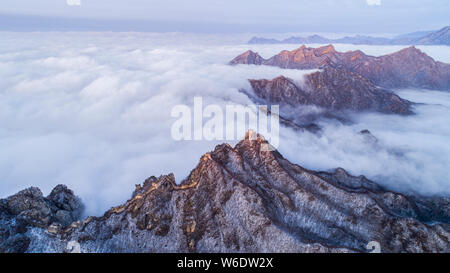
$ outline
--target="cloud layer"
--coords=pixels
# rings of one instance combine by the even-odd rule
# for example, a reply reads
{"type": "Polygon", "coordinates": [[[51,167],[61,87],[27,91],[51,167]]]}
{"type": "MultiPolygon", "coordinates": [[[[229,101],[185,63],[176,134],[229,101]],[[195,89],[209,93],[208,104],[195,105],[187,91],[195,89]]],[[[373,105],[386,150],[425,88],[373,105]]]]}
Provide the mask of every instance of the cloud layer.
{"type": "MultiPolygon", "coordinates": [[[[223,105],[228,103],[245,104],[253,103],[238,89],[250,88],[247,78],[273,78],[281,74],[299,80],[305,72],[267,67],[239,66],[233,67],[225,64],[233,57],[248,49],[248,45],[238,44],[234,37],[226,37],[178,34],[98,33],[2,33],[0,48],[0,185],[1,198],[29,186],[38,186],[47,194],[56,184],[65,183],[82,197],[88,208],[87,213],[99,215],[111,206],[119,204],[129,197],[135,185],[150,176],[174,172],[178,181],[182,180],[197,163],[202,154],[213,149],[217,142],[174,142],[170,136],[170,128],[174,120],[170,114],[172,106],[179,104],[193,104],[193,96],[202,96],[205,104],[212,103],[223,105]]],[[[420,105],[416,108],[418,115],[410,117],[400,117],[368,114],[355,116],[356,125],[344,126],[323,120],[324,132],[320,137],[307,133],[299,134],[289,129],[282,129],[281,152],[294,162],[316,170],[344,167],[356,175],[363,174],[393,188],[414,190],[426,193],[449,193],[450,149],[448,143],[450,132],[446,125],[450,111],[450,95],[441,92],[401,91],[402,95],[409,99],[438,105],[420,105]],[[356,132],[368,128],[380,141],[377,147],[366,143],[356,132]]],[[[283,47],[279,45],[257,45],[251,47],[266,57],[278,53],[283,47]]],[[[423,47],[437,59],[449,56],[448,48],[423,47]]],[[[370,54],[382,54],[396,51],[395,47],[372,48],[366,47],[370,54]]]]}

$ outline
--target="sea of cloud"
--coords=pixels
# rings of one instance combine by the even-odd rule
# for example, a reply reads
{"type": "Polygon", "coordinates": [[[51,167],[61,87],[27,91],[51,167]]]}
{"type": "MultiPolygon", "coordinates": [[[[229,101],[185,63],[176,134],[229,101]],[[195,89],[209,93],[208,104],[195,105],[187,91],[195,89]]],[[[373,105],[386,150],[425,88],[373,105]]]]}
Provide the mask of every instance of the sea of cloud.
{"type": "MultiPolygon", "coordinates": [[[[231,36],[183,34],[179,33],[45,33],[0,33],[0,197],[5,197],[29,186],[39,186],[46,195],[56,185],[62,183],[73,189],[87,205],[86,214],[100,215],[110,207],[124,202],[130,195],[135,185],[151,175],[157,176],[173,172],[179,182],[194,168],[202,154],[211,150],[222,141],[173,141],[170,134],[172,125],[171,108],[179,104],[192,105],[194,96],[202,96],[205,104],[253,104],[246,95],[240,93],[239,89],[251,89],[247,79],[273,78],[282,75],[301,81],[306,71],[289,70],[260,66],[230,66],[226,63],[237,55],[249,49],[260,52],[262,56],[269,57],[284,49],[294,49],[295,45],[245,45],[244,39],[231,36]]],[[[324,129],[320,135],[295,132],[288,128],[281,128],[280,152],[293,162],[315,170],[326,170],[342,166],[355,175],[363,174],[390,188],[404,191],[411,190],[426,194],[450,194],[450,130],[447,124],[450,116],[450,94],[436,91],[402,90],[397,92],[403,97],[422,104],[415,106],[416,115],[408,117],[372,114],[356,115],[354,125],[344,125],[328,120],[319,122],[324,129]],[[366,142],[357,132],[368,128],[379,141],[375,144],[366,142]]],[[[450,47],[420,47],[435,59],[448,62],[450,47]]],[[[361,46],[368,54],[377,55],[394,52],[399,47],[379,47],[361,46]]],[[[337,50],[351,50],[353,46],[337,45],[337,50]]]]}
{"type": "Polygon", "coordinates": [[[315,170],[330,170],[336,167],[342,167],[354,175],[362,174],[369,178],[390,189],[398,191],[426,195],[450,195],[450,163],[448,159],[450,155],[450,127],[447,125],[450,117],[450,93],[434,91],[406,90],[396,91],[402,97],[421,104],[414,106],[415,116],[402,116],[378,114],[361,114],[352,116],[354,123],[343,125],[337,121],[323,120],[319,122],[324,131],[319,134],[303,133],[301,137],[289,130],[284,130],[281,137],[280,150],[285,157],[307,168],[315,170]],[[360,131],[368,129],[377,140],[359,133],[360,131]]]}

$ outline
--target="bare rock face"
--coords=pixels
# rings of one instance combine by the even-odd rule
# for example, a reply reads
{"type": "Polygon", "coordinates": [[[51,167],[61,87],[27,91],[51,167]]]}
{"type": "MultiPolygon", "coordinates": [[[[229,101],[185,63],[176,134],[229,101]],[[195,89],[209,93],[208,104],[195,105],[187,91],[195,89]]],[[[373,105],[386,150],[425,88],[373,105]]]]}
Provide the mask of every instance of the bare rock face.
{"type": "Polygon", "coordinates": [[[47,198],[56,208],[56,212],[54,218],[65,227],[69,225],[80,218],[83,211],[84,207],[79,198],[74,195],[73,191],[69,189],[64,185],[59,185],[55,187],[47,198]]]}
{"type": "Polygon", "coordinates": [[[50,227],[56,230],[68,227],[73,222],[79,219],[84,208],[80,199],[73,194],[73,192],[63,185],[57,185],[48,197],[44,197],[40,189],[33,187],[24,190],[6,199],[0,200],[0,253],[5,252],[24,252],[28,249],[31,239],[26,234],[30,229],[35,228],[46,229],[50,227]]]}
{"type": "Polygon", "coordinates": [[[306,105],[315,105],[330,110],[351,110],[356,112],[367,111],[375,111],[392,114],[402,114],[404,115],[413,113],[410,109],[411,103],[388,91],[379,88],[375,86],[369,81],[359,75],[344,69],[337,69],[330,67],[326,67],[323,71],[310,74],[305,76],[305,82],[302,87],[298,86],[291,80],[283,76],[270,80],[250,80],[251,85],[256,96],[266,102],[289,105],[295,107],[306,105]]]}
{"type": "Polygon", "coordinates": [[[324,64],[330,60],[334,61],[335,60],[336,51],[332,45],[327,46],[314,49],[315,48],[308,48],[304,45],[298,49],[291,51],[285,50],[267,60],[262,63],[265,65],[278,66],[283,68],[298,69],[313,69],[322,67],[324,64]]]}
{"type": "Polygon", "coordinates": [[[430,57],[415,47],[410,47],[395,53],[378,57],[368,56],[359,50],[342,53],[335,50],[333,45],[316,48],[308,48],[304,46],[292,51],[284,51],[266,60],[255,53],[251,58],[245,58],[245,53],[235,58],[230,64],[248,64],[277,66],[282,68],[299,69],[312,69],[321,68],[329,66],[341,68],[360,75],[370,81],[374,84],[386,88],[419,88],[441,90],[450,90],[450,64],[435,61],[430,57]]]}
{"type": "Polygon", "coordinates": [[[123,205],[111,209],[102,217],[89,217],[85,221],[74,223],[67,229],[54,234],[36,227],[29,235],[28,247],[22,246],[29,252],[64,252],[69,241],[79,242],[82,252],[367,252],[366,245],[371,241],[380,242],[382,252],[444,252],[448,249],[450,237],[449,218],[449,198],[414,198],[388,191],[362,176],[354,178],[341,168],[332,173],[310,171],[288,161],[277,152],[261,151],[261,144],[268,144],[261,136],[252,141],[249,133],[246,138],[234,147],[225,144],[217,146],[214,151],[203,156],[197,166],[181,184],[177,186],[173,175],[149,178],[141,185],[137,185],[131,199],[123,205]]]}
{"type": "Polygon", "coordinates": [[[234,65],[239,64],[250,64],[261,65],[264,59],[257,53],[254,52],[250,50],[240,55],[230,62],[230,63],[234,65]]]}

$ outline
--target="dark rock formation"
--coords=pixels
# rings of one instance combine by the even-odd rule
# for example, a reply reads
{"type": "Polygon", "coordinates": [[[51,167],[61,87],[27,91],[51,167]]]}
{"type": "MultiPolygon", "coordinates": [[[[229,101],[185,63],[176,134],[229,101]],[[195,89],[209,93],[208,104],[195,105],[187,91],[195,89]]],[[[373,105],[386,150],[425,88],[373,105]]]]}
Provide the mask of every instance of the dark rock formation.
{"type": "Polygon", "coordinates": [[[260,137],[250,141],[250,134],[234,148],[226,144],[217,146],[214,152],[204,155],[197,166],[181,184],[177,186],[173,175],[149,178],[141,185],[137,185],[131,199],[124,205],[110,209],[103,217],[91,217],[82,222],[73,223],[68,229],[59,231],[54,234],[38,226],[21,237],[2,236],[2,246],[16,246],[8,250],[35,252],[64,252],[68,242],[79,242],[82,252],[365,252],[369,241],[379,241],[382,252],[444,252],[448,249],[450,236],[449,219],[449,198],[414,198],[388,191],[362,176],[355,178],[340,168],[332,173],[317,173],[291,163],[276,152],[262,151],[260,146],[268,144],[260,137]]]}
{"type": "Polygon", "coordinates": [[[364,139],[366,143],[372,144],[376,144],[378,141],[378,139],[368,130],[366,129],[359,132],[359,133],[364,139]]]}
{"type": "Polygon", "coordinates": [[[248,64],[277,66],[282,68],[299,69],[314,69],[326,67],[338,67],[360,75],[369,80],[374,84],[386,88],[410,88],[408,87],[442,90],[450,90],[450,64],[435,61],[427,55],[414,47],[407,48],[395,53],[378,57],[369,56],[358,50],[342,53],[336,51],[332,45],[316,48],[308,48],[304,46],[292,51],[283,51],[267,60],[264,59],[255,53],[252,53],[251,58],[245,58],[250,53],[245,53],[232,60],[229,64],[248,64]]]}
{"type": "Polygon", "coordinates": [[[281,76],[272,80],[250,80],[251,85],[256,96],[264,100],[265,102],[291,106],[314,105],[330,110],[350,110],[359,112],[364,111],[376,111],[393,114],[412,114],[410,107],[411,103],[390,92],[376,87],[369,81],[359,75],[343,69],[338,69],[327,67],[323,71],[310,74],[305,76],[305,83],[301,87],[297,85],[291,80],[285,77],[281,76]]]}
{"type": "Polygon", "coordinates": [[[72,191],[63,185],[57,185],[48,197],[44,197],[40,189],[33,187],[24,190],[6,199],[0,200],[0,252],[25,252],[28,248],[31,239],[26,234],[30,228],[35,227],[45,229],[50,228],[56,232],[57,230],[68,227],[73,222],[79,219],[83,210],[83,205],[78,197],[75,196],[72,191]]]}
{"type": "Polygon", "coordinates": [[[248,64],[261,65],[264,59],[257,53],[254,52],[250,50],[240,55],[233,60],[232,59],[231,64],[248,64]]]}

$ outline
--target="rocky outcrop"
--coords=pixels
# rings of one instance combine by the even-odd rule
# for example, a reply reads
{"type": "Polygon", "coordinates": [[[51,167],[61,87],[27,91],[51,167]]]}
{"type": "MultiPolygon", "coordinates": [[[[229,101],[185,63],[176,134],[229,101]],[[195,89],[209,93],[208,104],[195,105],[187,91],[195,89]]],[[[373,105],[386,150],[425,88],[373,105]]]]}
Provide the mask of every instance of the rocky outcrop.
{"type": "Polygon", "coordinates": [[[79,244],[81,252],[366,252],[367,243],[374,240],[380,244],[382,252],[448,252],[450,236],[449,219],[449,198],[414,198],[388,191],[362,176],[355,178],[340,168],[331,173],[311,171],[289,162],[277,152],[263,151],[261,147],[268,144],[264,139],[249,132],[245,139],[234,147],[226,144],[220,145],[212,152],[204,155],[197,166],[181,184],[177,186],[173,175],[149,178],[141,185],[137,185],[131,199],[123,205],[110,209],[101,217],[91,217],[81,222],[74,223],[67,229],[53,234],[37,226],[26,234],[30,240],[28,246],[17,239],[15,244],[23,246],[15,250],[33,252],[61,252],[66,250],[68,242],[79,244]]]}
{"type": "Polygon", "coordinates": [[[6,199],[0,200],[0,253],[5,252],[24,252],[28,249],[31,239],[25,234],[32,228],[48,229],[54,232],[67,227],[80,218],[84,207],[79,198],[74,195],[73,192],[63,185],[57,185],[48,197],[44,197],[40,189],[33,187],[24,190],[6,199]]]}
{"type": "Polygon", "coordinates": [[[264,59],[257,53],[254,52],[250,50],[240,55],[230,62],[232,65],[239,64],[249,64],[260,65],[262,64],[264,59]]]}
{"type": "Polygon", "coordinates": [[[379,88],[375,86],[369,81],[357,74],[348,71],[344,69],[337,69],[328,67],[321,71],[306,75],[302,86],[297,85],[291,79],[281,76],[272,80],[250,80],[251,85],[256,96],[268,103],[284,105],[289,105],[293,107],[297,107],[305,105],[313,105],[321,107],[328,110],[350,110],[358,112],[365,111],[375,111],[392,114],[412,114],[410,107],[411,103],[388,91],[379,88]]]}
{"type": "Polygon", "coordinates": [[[337,52],[332,45],[327,46],[314,49],[303,46],[296,50],[292,51],[287,51],[285,50],[267,60],[261,63],[265,65],[278,66],[282,68],[299,69],[313,69],[320,68],[327,64],[330,60],[335,63],[337,63],[337,56],[335,56],[337,52]]]}
{"type": "Polygon", "coordinates": [[[251,59],[241,55],[232,60],[230,64],[248,64],[278,66],[282,68],[299,69],[314,69],[328,67],[338,67],[360,75],[370,81],[375,85],[385,88],[420,88],[440,90],[450,90],[450,64],[435,61],[430,57],[413,46],[395,53],[378,57],[369,56],[358,50],[343,53],[337,52],[333,45],[316,48],[308,48],[304,46],[292,51],[284,51],[266,60],[254,53],[251,59]]]}

